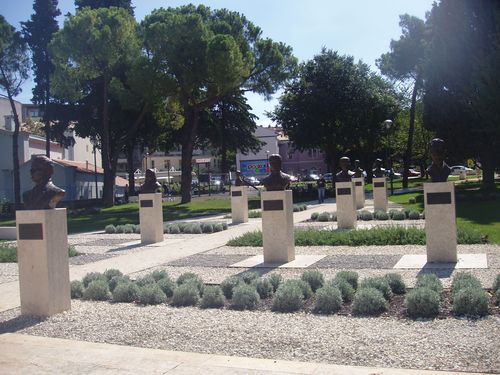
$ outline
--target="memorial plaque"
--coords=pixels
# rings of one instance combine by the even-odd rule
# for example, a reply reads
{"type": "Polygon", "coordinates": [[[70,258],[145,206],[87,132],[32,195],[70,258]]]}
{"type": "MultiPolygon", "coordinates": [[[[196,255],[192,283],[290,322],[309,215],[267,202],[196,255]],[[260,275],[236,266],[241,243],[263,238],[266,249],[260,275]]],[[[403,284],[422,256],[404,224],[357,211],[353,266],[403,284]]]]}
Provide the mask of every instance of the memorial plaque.
{"type": "Polygon", "coordinates": [[[355,186],[362,186],[362,182],[360,181],[356,181],[355,184],[355,186]]]}
{"type": "Polygon", "coordinates": [[[282,211],[283,209],[283,201],[281,200],[264,200],[263,203],[263,210],[266,211],[282,211]]]}
{"type": "Polygon", "coordinates": [[[19,224],[19,239],[22,240],[43,240],[43,227],[42,223],[34,223],[32,224],[19,224]]]}
{"type": "Polygon", "coordinates": [[[385,187],[385,182],[374,182],[373,186],[376,188],[381,188],[385,187]]]}
{"type": "Polygon", "coordinates": [[[153,200],[141,200],[140,203],[140,207],[153,207],[153,200]]]}
{"type": "Polygon", "coordinates": [[[349,188],[338,188],[337,191],[337,195],[350,195],[351,193],[351,189],[349,188]]]}
{"type": "Polygon", "coordinates": [[[240,196],[242,196],[242,191],[233,191],[232,190],[231,195],[235,197],[240,196]]]}
{"type": "Polygon", "coordinates": [[[434,204],[451,204],[452,201],[450,192],[437,192],[433,193],[427,193],[427,204],[433,205],[434,204]]]}

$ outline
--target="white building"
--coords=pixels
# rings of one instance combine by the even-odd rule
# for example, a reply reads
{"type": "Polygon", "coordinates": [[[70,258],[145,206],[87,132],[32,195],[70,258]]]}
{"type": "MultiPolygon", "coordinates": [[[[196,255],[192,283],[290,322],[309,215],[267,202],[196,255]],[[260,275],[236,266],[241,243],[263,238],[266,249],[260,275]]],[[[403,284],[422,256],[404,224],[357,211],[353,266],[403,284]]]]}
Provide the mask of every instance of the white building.
{"type": "Polygon", "coordinates": [[[258,178],[268,174],[268,159],[271,154],[279,154],[278,141],[277,135],[274,128],[267,128],[259,126],[256,130],[255,135],[260,141],[264,143],[260,151],[256,153],[250,152],[248,154],[244,154],[238,151],[236,155],[236,162],[237,168],[241,171],[242,175],[247,177],[254,176],[258,178]]]}

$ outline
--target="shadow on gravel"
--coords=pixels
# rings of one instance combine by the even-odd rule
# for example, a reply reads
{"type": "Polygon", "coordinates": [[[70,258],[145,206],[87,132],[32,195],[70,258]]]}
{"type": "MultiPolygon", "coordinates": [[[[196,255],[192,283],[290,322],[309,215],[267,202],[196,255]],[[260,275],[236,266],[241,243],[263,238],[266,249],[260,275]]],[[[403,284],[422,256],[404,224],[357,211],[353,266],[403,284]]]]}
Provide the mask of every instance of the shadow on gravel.
{"type": "Polygon", "coordinates": [[[13,333],[35,325],[47,319],[48,318],[34,316],[24,315],[20,315],[10,320],[0,322],[0,334],[7,333],[13,333]]]}

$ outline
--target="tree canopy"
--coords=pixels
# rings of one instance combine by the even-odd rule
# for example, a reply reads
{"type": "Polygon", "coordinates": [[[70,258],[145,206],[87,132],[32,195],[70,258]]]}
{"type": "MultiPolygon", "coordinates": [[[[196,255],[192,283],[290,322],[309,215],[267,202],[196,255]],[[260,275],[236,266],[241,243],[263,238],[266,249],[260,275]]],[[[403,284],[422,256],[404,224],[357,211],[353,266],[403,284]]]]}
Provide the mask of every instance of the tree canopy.
{"type": "Polygon", "coordinates": [[[104,8],[114,7],[118,7],[126,9],[133,17],[134,13],[134,8],[131,0],[75,0],[75,6],[78,11],[86,7],[93,9],[104,8]]]}

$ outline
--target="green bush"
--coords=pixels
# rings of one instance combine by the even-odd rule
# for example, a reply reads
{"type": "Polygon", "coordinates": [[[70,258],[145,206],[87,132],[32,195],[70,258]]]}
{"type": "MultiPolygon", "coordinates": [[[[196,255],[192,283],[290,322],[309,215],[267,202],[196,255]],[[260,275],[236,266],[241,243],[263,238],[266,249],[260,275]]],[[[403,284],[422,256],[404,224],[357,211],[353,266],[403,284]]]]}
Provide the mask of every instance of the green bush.
{"type": "Polygon", "coordinates": [[[123,276],[123,273],[120,271],[116,269],[108,269],[104,271],[104,275],[106,278],[108,282],[114,277],[117,276],[123,276]]]}
{"type": "Polygon", "coordinates": [[[390,209],[388,212],[390,219],[393,219],[394,214],[400,211],[396,209],[390,209]]]}
{"type": "Polygon", "coordinates": [[[274,296],[272,310],[280,312],[290,312],[297,311],[301,309],[303,305],[303,294],[302,290],[298,284],[294,283],[289,283],[285,282],[279,287],[274,296]]]}
{"type": "Polygon", "coordinates": [[[249,271],[242,273],[240,277],[246,284],[251,284],[252,282],[260,277],[260,275],[258,272],[252,271],[249,271]]]}
{"type": "Polygon", "coordinates": [[[213,225],[213,228],[214,232],[219,232],[224,230],[223,225],[221,223],[217,223],[213,225]]]}
{"type": "Polygon", "coordinates": [[[223,230],[227,230],[228,228],[228,223],[226,222],[222,222],[221,224],[223,228],[223,230]]]}
{"type": "Polygon", "coordinates": [[[301,279],[306,282],[308,283],[312,290],[314,292],[323,286],[324,282],[324,278],[322,273],[316,270],[307,270],[302,274],[301,279]]]}
{"type": "Polygon", "coordinates": [[[330,220],[334,222],[338,221],[337,220],[337,214],[336,212],[332,212],[330,215],[330,220]]]}
{"type": "Polygon", "coordinates": [[[360,285],[360,289],[367,288],[373,288],[378,290],[383,294],[384,298],[388,301],[392,298],[392,292],[387,279],[384,277],[368,277],[363,280],[360,285]]]}
{"type": "Polygon", "coordinates": [[[135,225],[134,228],[134,232],[135,234],[139,234],[141,233],[140,229],[140,225],[135,225]]]}
{"type": "Polygon", "coordinates": [[[110,281],[109,279],[108,285],[111,292],[113,292],[115,288],[119,283],[124,282],[129,282],[130,280],[131,279],[127,276],[123,275],[119,276],[114,276],[110,281]]]}
{"type": "Polygon", "coordinates": [[[323,212],[319,214],[317,218],[317,221],[321,222],[325,222],[330,221],[330,214],[327,212],[323,212]]]}
{"type": "Polygon", "coordinates": [[[256,290],[253,286],[241,283],[235,287],[233,291],[233,295],[231,303],[232,307],[238,309],[254,309],[257,305],[259,303],[260,299],[259,295],[256,290]]]}
{"type": "Polygon", "coordinates": [[[166,302],[167,297],[160,287],[155,283],[153,284],[147,284],[139,288],[137,299],[140,304],[147,305],[155,305],[160,304],[166,302]]]}
{"type": "Polygon", "coordinates": [[[284,282],[283,284],[288,284],[297,285],[300,289],[302,291],[303,299],[308,299],[313,295],[313,291],[308,283],[300,279],[292,279],[284,282]]]}
{"type": "Polygon", "coordinates": [[[195,234],[202,234],[202,229],[200,224],[194,224],[189,228],[190,232],[188,233],[195,234]]]}
{"type": "Polygon", "coordinates": [[[268,279],[264,278],[258,278],[253,281],[252,284],[255,288],[261,299],[265,299],[271,297],[273,293],[273,286],[268,279]]]}
{"type": "Polygon", "coordinates": [[[341,292],[336,288],[330,285],[327,285],[317,290],[314,311],[318,313],[331,314],[338,312],[342,306],[342,299],[341,292]]]}
{"type": "Polygon", "coordinates": [[[500,288],[496,290],[495,293],[496,300],[496,304],[500,306],[500,288]]]}
{"type": "Polygon", "coordinates": [[[212,233],[214,232],[213,227],[211,223],[202,223],[201,226],[202,232],[205,233],[212,233]]]}
{"type": "Polygon", "coordinates": [[[224,295],[227,299],[231,299],[233,294],[233,290],[238,284],[243,282],[241,278],[233,276],[231,276],[222,281],[221,285],[220,285],[224,295]]]}
{"type": "Polygon", "coordinates": [[[181,284],[175,289],[173,293],[172,304],[175,306],[193,306],[197,304],[200,298],[200,294],[198,289],[195,283],[189,282],[181,284]]]}
{"type": "Polygon", "coordinates": [[[359,276],[357,272],[353,271],[341,271],[336,274],[335,279],[341,278],[348,282],[352,287],[355,291],[358,287],[358,284],[359,276]]]}
{"type": "Polygon", "coordinates": [[[413,220],[420,220],[420,214],[419,212],[415,210],[411,210],[408,215],[408,219],[413,220]]]}
{"type": "Polygon", "coordinates": [[[488,314],[488,297],[485,291],[477,287],[465,287],[459,290],[454,294],[453,299],[453,313],[458,316],[484,316],[488,314]]]}
{"type": "Polygon", "coordinates": [[[375,220],[377,220],[384,221],[389,220],[389,216],[387,212],[380,210],[378,210],[374,212],[374,216],[375,220]]]}
{"type": "Polygon", "coordinates": [[[395,211],[397,212],[394,212],[391,218],[394,220],[398,221],[405,220],[406,218],[406,216],[404,212],[400,211],[395,211]]]}
{"type": "Polygon", "coordinates": [[[424,274],[422,275],[418,275],[416,283],[415,288],[428,288],[435,291],[440,297],[443,289],[442,284],[439,278],[434,274],[424,274]]]}
{"type": "Polygon", "coordinates": [[[82,298],[85,300],[104,301],[110,299],[110,293],[108,285],[106,281],[102,279],[95,279],[89,283],[87,287],[83,290],[82,298]]]}
{"type": "Polygon", "coordinates": [[[201,294],[202,296],[204,289],[204,285],[203,281],[199,276],[195,274],[190,272],[187,272],[180,275],[177,280],[177,285],[181,285],[188,282],[195,284],[199,291],[200,296],[201,294]]]}
{"type": "Polygon", "coordinates": [[[128,281],[129,282],[123,281],[118,283],[112,292],[112,300],[115,302],[133,302],[138,300],[139,292],[139,287],[135,283],[128,281]]]}
{"type": "Polygon", "coordinates": [[[167,297],[172,297],[174,292],[176,288],[176,283],[167,276],[157,281],[157,284],[167,297]]]}
{"type": "Polygon", "coordinates": [[[155,281],[158,281],[164,278],[168,278],[169,277],[167,272],[164,270],[156,270],[149,274],[153,277],[155,281]]]}
{"type": "Polygon", "coordinates": [[[392,293],[397,294],[402,294],[406,293],[406,286],[400,274],[396,273],[389,273],[384,276],[386,279],[391,289],[392,293]]]}
{"type": "Polygon", "coordinates": [[[83,285],[86,289],[92,281],[96,281],[99,280],[104,281],[107,285],[107,279],[105,275],[101,273],[97,272],[90,272],[92,273],[88,273],[82,278],[83,285]]]}
{"type": "Polygon", "coordinates": [[[403,207],[402,211],[405,215],[405,218],[408,218],[409,217],[409,213],[413,210],[410,208],[406,208],[408,207],[404,208],[403,207]]]}
{"type": "Polygon", "coordinates": [[[71,282],[70,286],[71,294],[71,298],[74,299],[81,298],[83,295],[83,291],[84,287],[82,282],[77,280],[75,280],[71,282]]]}
{"type": "Polygon", "coordinates": [[[495,279],[493,283],[492,288],[493,292],[495,292],[499,290],[500,288],[500,274],[498,274],[495,279]]]}
{"type": "Polygon", "coordinates": [[[219,286],[206,286],[203,297],[200,304],[202,308],[218,308],[223,307],[225,303],[225,299],[221,289],[219,286]]]}
{"type": "Polygon", "coordinates": [[[149,284],[156,284],[156,280],[154,278],[151,274],[147,274],[143,276],[136,280],[136,284],[140,287],[142,287],[149,284]]]}
{"type": "Polygon", "coordinates": [[[317,212],[313,212],[311,215],[310,219],[313,221],[316,221],[318,219],[319,213],[317,212]]]}
{"type": "Polygon", "coordinates": [[[482,285],[480,281],[475,276],[470,273],[466,272],[460,272],[455,274],[452,281],[452,295],[453,297],[461,290],[465,288],[475,288],[482,289],[482,285]]]}
{"type": "Polygon", "coordinates": [[[276,273],[272,273],[268,278],[270,282],[273,287],[273,292],[276,292],[279,287],[283,282],[283,278],[281,275],[281,274],[276,273]]]}
{"type": "Polygon", "coordinates": [[[405,303],[407,308],[407,312],[410,317],[415,318],[432,318],[438,315],[440,306],[440,295],[435,291],[431,289],[424,287],[420,287],[414,289],[408,293],[405,299],[405,303]]]}
{"type": "Polygon", "coordinates": [[[108,224],[110,225],[106,225],[105,230],[104,228],[105,233],[109,234],[113,234],[116,233],[116,227],[112,224],[108,224]]]}
{"type": "Polygon", "coordinates": [[[179,226],[175,224],[172,224],[168,229],[168,233],[173,234],[177,234],[181,233],[179,226]]]}
{"type": "Polygon", "coordinates": [[[247,217],[252,218],[258,218],[262,217],[262,212],[258,210],[250,210],[249,212],[249,216],[247,217]]]}
{"type": "Polygon", "coordinates": [[[416,204],[416,198],[414,197],[410,197],[408,201],[409,204],[416,204]]]}
{"type": "Polygon", "coordinates": [[[338,289],[341,293],[343,301],[348,302],[352,301],[354,297],[355,293],[355,291],[351,284],[345,279],[335,277],[337,278],[335,278],[329,282],[329,285],[338,289]]]}
{"type": "Polygon", "coordinates": [[[353,313],[357,315],[375,315],[379,314],[388,309],[388,304],[382,293],[377,289],[369,287],[363,288],[361,287],[357,292],[354,298],[353,305],[353,313]]]}
{"type": "Polygon", "coordinates": [[[360,220],[367,221],[369,221],[373,220],[373,216],[372,212],[371,212],[367,210],[362,210],[359,215],[360,220]]]}

